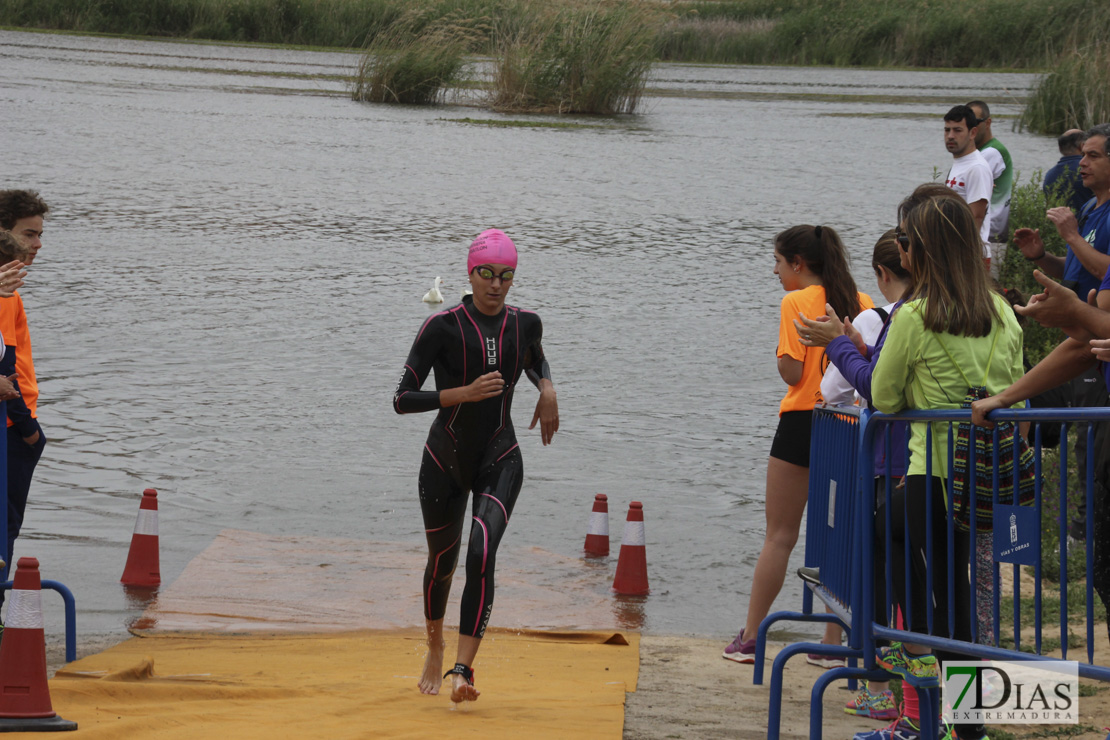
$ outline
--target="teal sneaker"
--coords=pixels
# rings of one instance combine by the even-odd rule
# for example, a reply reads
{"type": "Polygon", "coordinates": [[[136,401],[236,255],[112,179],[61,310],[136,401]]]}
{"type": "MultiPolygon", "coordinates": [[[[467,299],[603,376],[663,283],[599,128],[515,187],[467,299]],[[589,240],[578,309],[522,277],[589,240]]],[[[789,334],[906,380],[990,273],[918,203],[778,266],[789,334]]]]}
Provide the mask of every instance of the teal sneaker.
{"type": "Polygon", "coordinates": [[[939,673],[938,666],[935,656],[931,654],[915,655],[908,653],[904,648],[903,644],[897,642],[888,647],[881,648],[877,654],[877,662],[880,667],[889,672],[905,679],[938,679],[939,673]]]}
{"type": "Polygon", "coordinates": [[[922,740],[921,732],[919,726],[907,717],[901,717],[886,728],[858,733],[853,736],[853,740],[922,740]]]}
{"type": "Polygon", "coordinates": [[[889,689],[878,693],[872,693],[866,681],[856,697],[846,705],[844,709],[845,713],[852,715],[869,717],[881,720],[893,720],[898,718],[900,713],[894,702],[893,695],[889,689]]]}

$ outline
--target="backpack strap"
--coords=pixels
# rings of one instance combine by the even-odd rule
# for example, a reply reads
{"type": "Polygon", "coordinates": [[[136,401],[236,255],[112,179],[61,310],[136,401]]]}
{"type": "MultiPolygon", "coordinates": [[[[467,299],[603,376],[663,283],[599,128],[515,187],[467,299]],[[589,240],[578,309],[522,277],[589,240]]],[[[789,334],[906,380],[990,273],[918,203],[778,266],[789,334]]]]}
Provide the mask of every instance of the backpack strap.
{"type": "Polygon", "coordinates": [[[872,310],[878,314],[882,322],[885,324],[887,320],[889,315],[887,311],[880,307],[874,307],[872,310]]]}
{"type": "Polygon", "coordinates": [[[1087,218],[1097,205],[1097,197],[1093,197],[1083,205],[1077,215],[1077,222],[1081,231],[1085,228],[1085,222],[1087,218]]]}
{"type": "MultiPolygon", "coordinates": [[[[938,333],[934,333],[934,336],[944,352],[961,377],[969,388],[973,387],[971,383],[959,365],[954,359],[938,333]]],[[[998,336],[1002,331],[995,329],[994,334],[983,380],[980,386],[985,387],[989,375],[989,371],[996,348],[998,336]]]]}

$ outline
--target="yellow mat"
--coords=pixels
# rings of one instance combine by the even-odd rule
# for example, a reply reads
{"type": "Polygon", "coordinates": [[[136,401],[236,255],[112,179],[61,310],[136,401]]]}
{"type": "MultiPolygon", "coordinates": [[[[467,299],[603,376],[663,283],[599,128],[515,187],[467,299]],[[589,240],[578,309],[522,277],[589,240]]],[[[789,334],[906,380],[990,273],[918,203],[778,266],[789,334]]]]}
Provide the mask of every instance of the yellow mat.
{"type": "MultiPolygon", "coordinates": [[[[635,690],[639,663],[639,637],[636,633],[507,631],[488,631],[474,668],[476,685],[483,692],[479,700],[456,710],[446,694],[422,696],[415,686],[425,653],[422,634],[415,630],[263,635],[168,634],[133,638],[106,651],[69,664],[49,682],[55,712],[80,726],[72,736],[95,738],[279,739],[408,738],[621,738],[625,692],[635,690]]],[[[454,653],[453,639],[448,638],[448,661],[454,653]]]]}

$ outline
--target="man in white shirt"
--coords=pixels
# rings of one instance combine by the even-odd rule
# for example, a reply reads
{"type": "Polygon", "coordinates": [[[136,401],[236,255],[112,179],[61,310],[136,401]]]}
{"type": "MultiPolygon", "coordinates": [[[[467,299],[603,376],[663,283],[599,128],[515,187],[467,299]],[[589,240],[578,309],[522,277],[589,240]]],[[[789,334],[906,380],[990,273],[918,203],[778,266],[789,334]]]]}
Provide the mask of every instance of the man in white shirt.
{"type": "Polygon", "coordinates": [[[978,131],[978,120],[973,110],[967,105],[959,105],[952,108],[944,117],[945,144],[947,149],[953,156],[954,160],[945,182],[948,187],[956,191],[968,204],[979,230],[984,252],[983,257],[989,268],[990,256],[988,250],[990,223],[990,207],[994,186],[994,177],[990,166],[976,147],[975,138],[978,131]]]}

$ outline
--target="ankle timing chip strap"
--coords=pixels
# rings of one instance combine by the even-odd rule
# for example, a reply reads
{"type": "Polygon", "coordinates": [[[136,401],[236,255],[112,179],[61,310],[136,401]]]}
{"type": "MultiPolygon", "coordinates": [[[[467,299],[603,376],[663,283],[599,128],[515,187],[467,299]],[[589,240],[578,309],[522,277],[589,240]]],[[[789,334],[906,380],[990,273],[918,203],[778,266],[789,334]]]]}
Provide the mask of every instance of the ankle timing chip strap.
{"type": "Polygon", "coordinates": [[[444,678],[454,674],[461,675],[466,680],[469,685],[474,686],[474,674],[472,668],[460,663],[456,663],[455,666],[444,674],[444,678]]]}

